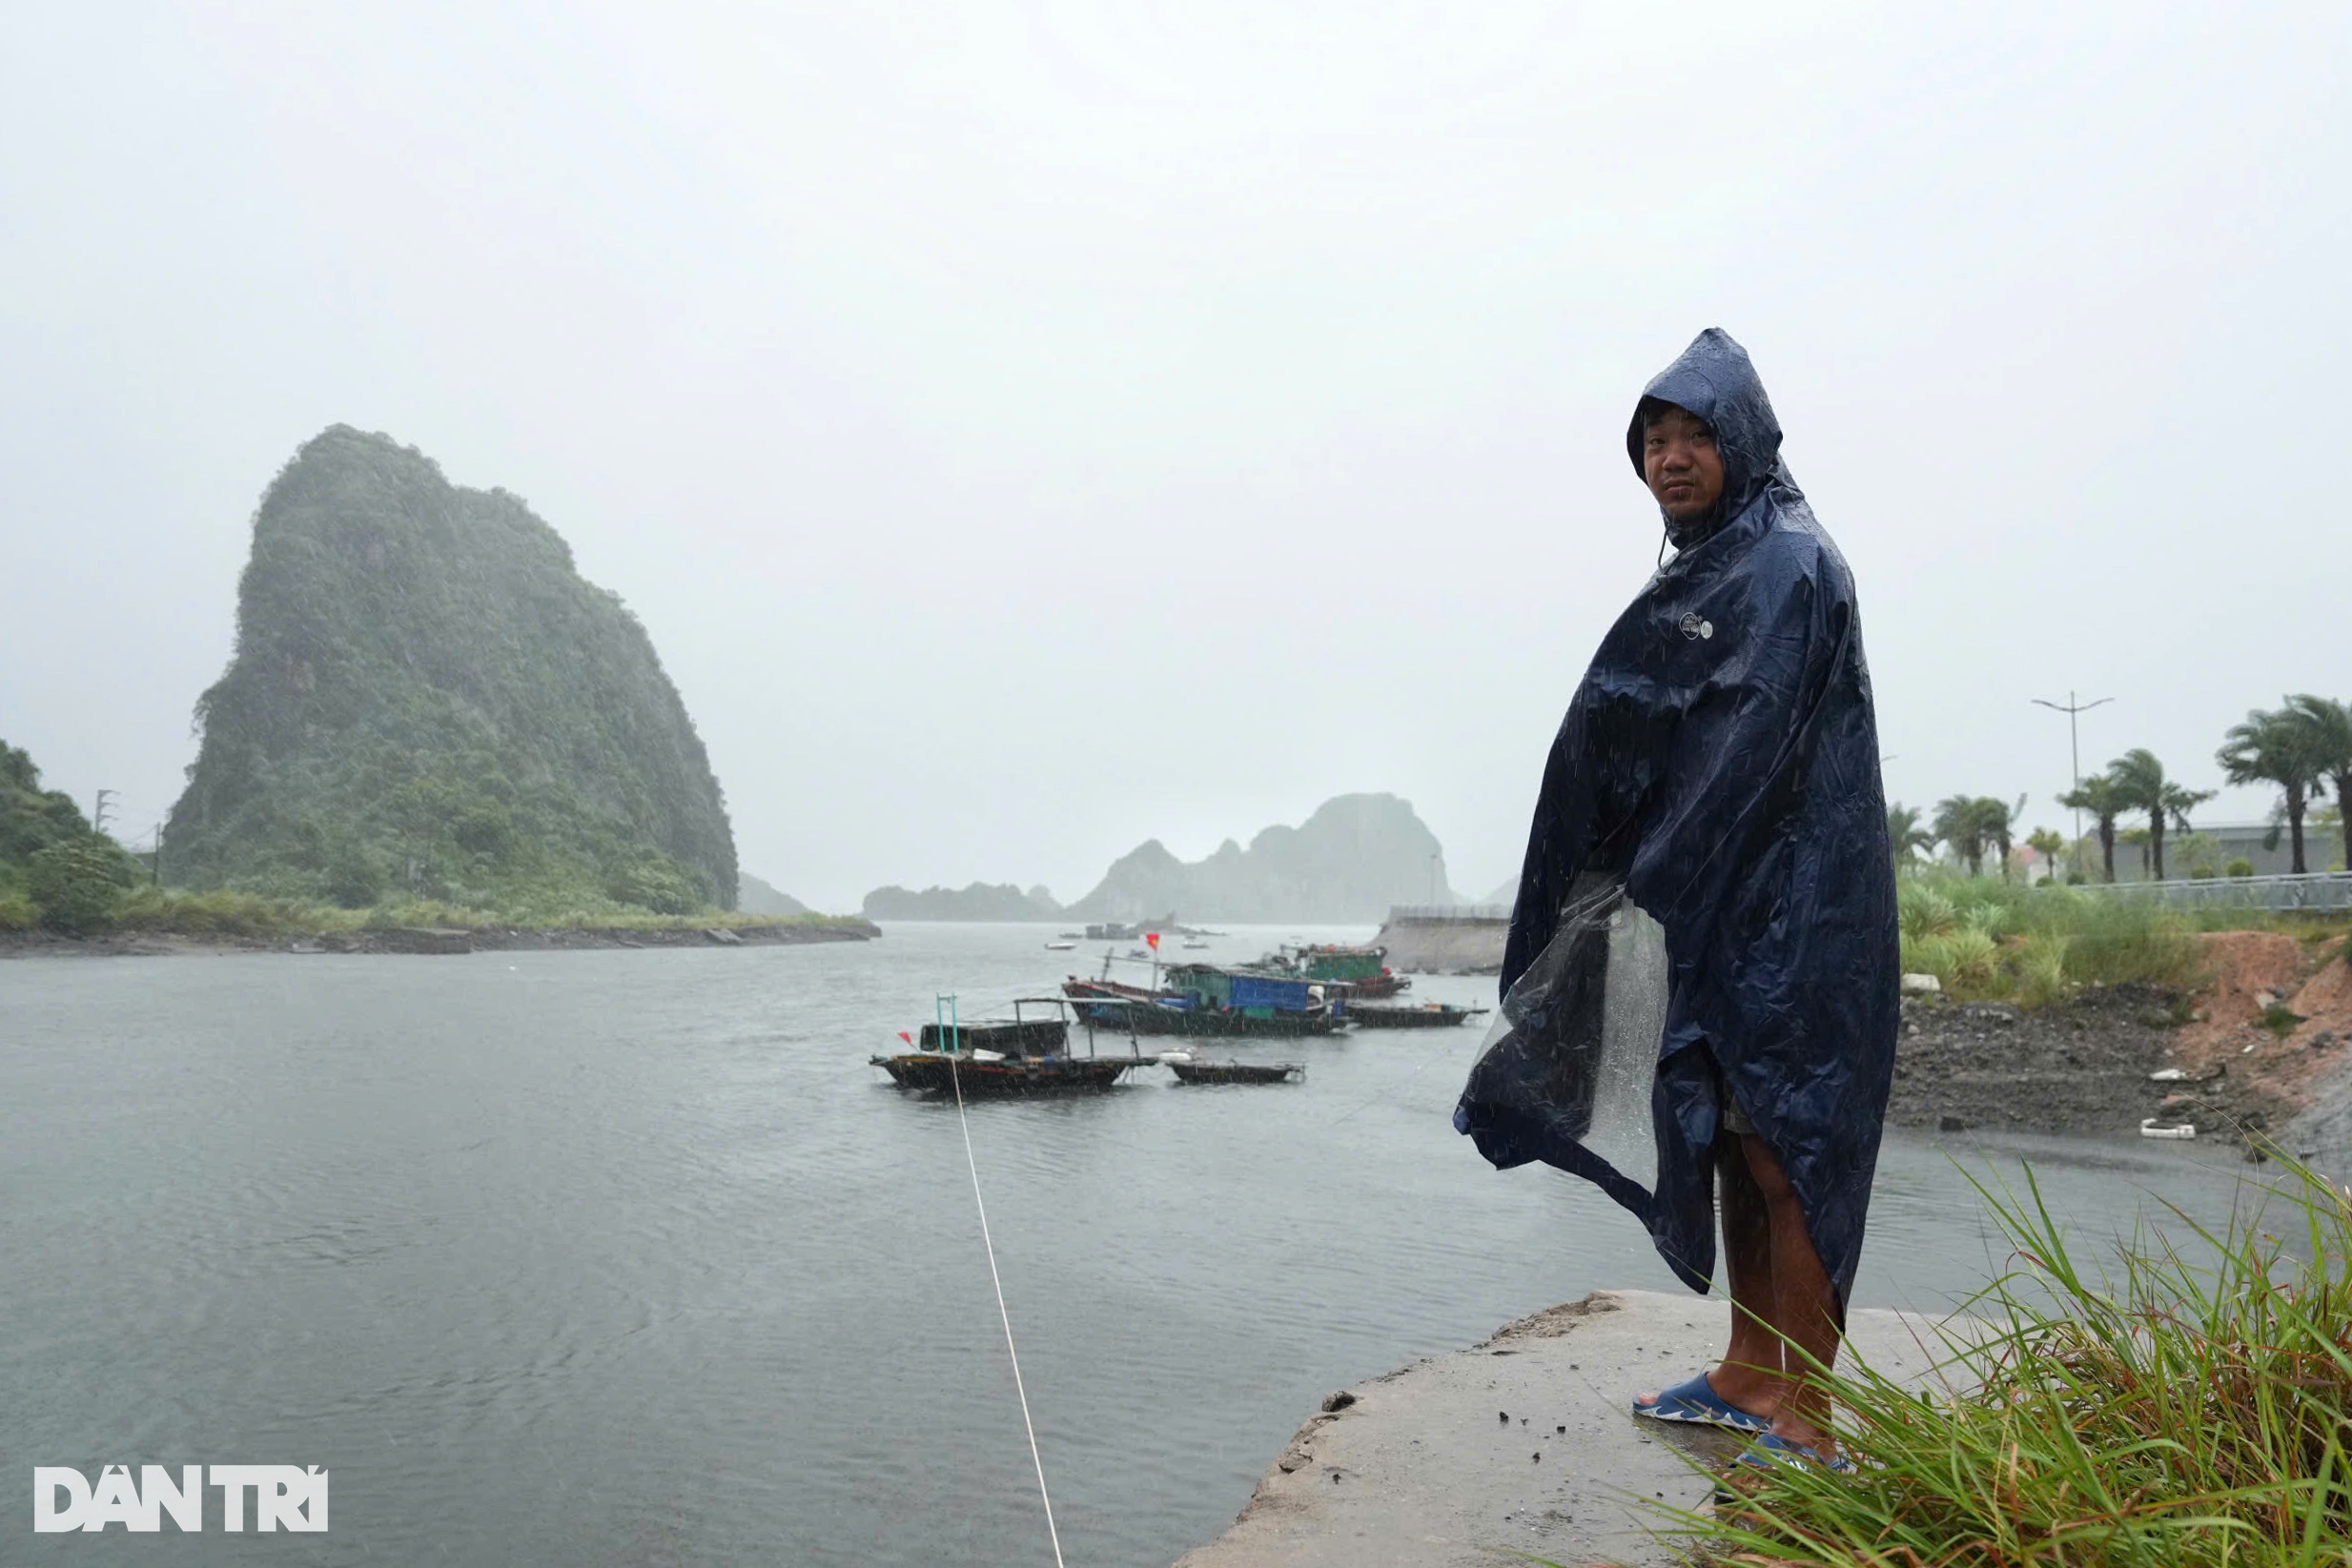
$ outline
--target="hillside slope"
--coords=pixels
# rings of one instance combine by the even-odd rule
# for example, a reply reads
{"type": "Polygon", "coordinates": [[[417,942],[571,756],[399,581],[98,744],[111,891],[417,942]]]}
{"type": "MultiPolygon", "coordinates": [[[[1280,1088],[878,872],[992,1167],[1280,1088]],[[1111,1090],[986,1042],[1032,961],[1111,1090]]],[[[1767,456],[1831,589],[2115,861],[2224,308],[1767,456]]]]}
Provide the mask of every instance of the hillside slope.
{"type": "Polygon", "coordinates": [[[1452,901],[1439,841],[1405,800],[1385,793],[1343,795],[1325,802],[1299,826],[1267,826],[1244,849],[1230,839],[1203,862],[1184,863],[1154,839],[1114,863],[1099,885],[1065,911],[1071,918],[1134,920],[1174,910],[1186,921],[1309,921],[1372,923],[1383,919],[1392,905],[1452,901]]]}
{"type": "Polygon", "coordinates": [[[226,672],[196,704],[202,748],[166,830],[166,877],[192,886],[233,885],[361,906],[396,892],[501,908],[573,907],[603,901],[672,912],[736,903],[738,875],[730,825],[704,748],[643,627],[614,595],[580,578],[564,540],[511,493],[457,488],[417,450],[338,424],[305,444],[270,485],[254,519],[253,554],[240,581],[235,652],[226,672]]]}

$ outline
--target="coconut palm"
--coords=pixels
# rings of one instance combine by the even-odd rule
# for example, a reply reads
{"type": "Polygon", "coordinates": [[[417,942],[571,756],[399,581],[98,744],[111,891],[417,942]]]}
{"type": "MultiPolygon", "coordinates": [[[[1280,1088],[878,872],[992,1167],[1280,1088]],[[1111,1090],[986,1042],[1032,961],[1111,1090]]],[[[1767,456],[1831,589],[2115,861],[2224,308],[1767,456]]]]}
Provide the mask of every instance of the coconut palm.
{"type": "Polygon", "coordinates": [[[2049,828],[2037,828],[2028,836],[2026,843],[2050,865],[2050,878],[2055,881],[2058,876],[2059,856],[2066,845],[2065,836],[2049,828]]]}
{"type": "Polygon", "coordinates": [[[1981,799],[1955,795],[1939,803],[1932,825],[1934,838],[1944,844],[1956,860],[1966,865],[1972,877],[1981,875],[1981,864],[1986,846],[1986,824],[1980,808],[1981,799]]]}
{"type": "Polygon", "coordinates": [[[2164,835],[2168,818],[2188,832],[2187,811],[2214,797],[2214,791],[2192,791],[2167,776],[2160,761],[2145,748],[2134,748],[2111,764],[2106,776],[2122,796],[2127,808],[2149,812],[2149,841],[2153,858],[2153,877],[2164,881],[2164,835]]]}
{"type": "Polygon", "coordinates": [[[2310,694],[2299,694],[2287,700],[2287,710],[2308,733],[2315,767],[2333,784],[2343,840],[2343,865],[2352,870],[2352,815],[2344,809],[2352,801],[2352,706],[2338,701],[2310,694]]]}
{"type": "Polygon", "coordinates": [[[2306,872],[2303,823],[2311,794],[2325,788],[2313,725],[2300,716],[2291,704],[2276,712],[2251,711],[2245,721],[2231,727],[2216,757],[2230,784],[2272,783],[2280,785],[2291,844],[2291,871],[2296,874],[2306,872]]]}
{"type": "Polygon", "coordinates": [[[1919,826],[1920,810],[1898,804],[1891,804],[1888,810],[1888,828],[1890,841],[1898,865],[1910,865],[1919,852],[1933,847],[1936,836],[1919,826]]]}
{"type": "Polygon", "coordinates": [[[2131,804],[2121,797],[2111,778],[2101,775],[2081,781],[2077,788],[2058,797],[2058,804],[2071,809],[2084,811],[2093,815],[2101,847],[2104,880],[2111,884],[2115,881],[2115,848],[2117,838],[2117,820],[2131,804]]]}
{"type": "Polygon", "coordinates": [[[2026,798],[2021,795],[2014,804],[1988,797],[1977,798],[1973,804],[1980,832],[1987,845],[1994,853],[2003,879],[2008,880],[2015,820],[2022,812],[2026,798]]]}

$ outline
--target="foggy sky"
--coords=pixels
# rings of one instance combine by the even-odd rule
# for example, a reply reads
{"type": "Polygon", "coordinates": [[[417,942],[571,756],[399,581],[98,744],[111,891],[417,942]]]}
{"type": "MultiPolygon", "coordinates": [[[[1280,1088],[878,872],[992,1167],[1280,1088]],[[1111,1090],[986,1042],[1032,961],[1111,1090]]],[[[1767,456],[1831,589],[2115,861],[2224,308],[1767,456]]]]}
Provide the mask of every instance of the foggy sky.
{"type": "MultiPolygon", "coordinates": [[[[253,506],[296,446],[337,420],[419,446],[458,483],[519,492],[642,617],[711,751],[747,869],[830,908],[883,882],[1043,881],[1070,900],[1146,836],[1192,858],[1350,789],[1406,795],[1446,845],[1451,882],[1475,897],[1515,870],[1544,750],[1585,662],[1656,559],[1659,523],[1621,445],[1639,387],[1710,323],[1748,344],[1787,429],[1786,457],[1856,573],[1892,799],[2029,794],[2026,825],[2063,825],[2067,726],[2030,697],[2114,696],[2083,723],[2085,768],[2139,744],[2203,787],[2224,727],[2293,689],[2352,698],[2340,387],[2347,339],[2346,11],[2341,7],[1779,7],[1573,8],[1188,0],[1183,5],[12,8],[0,73],[0,730],[80,799],[112,786],[137,840],[177,795],[194,698],[224,667],[253,506]]],[[[2260,820],[2267,795],[2231,791],[2200,819],[2260,820]]]]}

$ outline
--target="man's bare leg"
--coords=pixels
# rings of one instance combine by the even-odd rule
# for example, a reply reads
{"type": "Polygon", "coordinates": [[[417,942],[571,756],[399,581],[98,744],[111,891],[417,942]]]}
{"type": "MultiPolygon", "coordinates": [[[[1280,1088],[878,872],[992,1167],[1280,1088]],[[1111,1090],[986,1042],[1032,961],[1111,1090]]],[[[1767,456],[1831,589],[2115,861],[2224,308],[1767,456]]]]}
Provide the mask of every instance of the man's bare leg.
{"type": "MultiPolygon", "coordinates": [[[[1729,1345],[1721,1363],[1706,1375],[1714,1395],[1739,1409],[1769,1419],[1776,1415],[1789,1386],[1781,1375],[1785,1345],[1776,1329],[1778,1306],[1772,1273],[1772,1240],[1768,1205],[1748,1166],[1743,1139],[1727,1132],[1715,1144],[1719,1205],[1728,1281],[1732,1303],[1729,1345]]],[[[1642,1395],[1640,1404],[1655,1403],[1656,1393],[1642,1395]]]]}
{"type": "Polygon", "coordinates": [[[1749,1134],[1741,1139],[1748,1168],[1767,1211],[1774,1303],[1771,1323],[1786,1337],[1785,1365],[1790,1383],[1774,1413],[1773,1432],[1786,1440],[1827,1454],[1831,1452],[1827,1394],[1809,1370],[1808,1355],[1824,1370],[1833,1365],[1842,1336],[1842,1310],[1807,1230],[1801,1204],[1777,1157],[1762,1138],[1749,1134]]]}
{"type": "Polygon", "coordinates": [[[1718,1198],[1728,1288],[1732,1304],[1729,1346],[1720,1366],[1708,1375],[1716,1395],[1738,1408],[1768,1418],[1775,1416],[1788,1393],[1775,1283],[1773,1241],[1769,1206],[1748,1165],[1744,1138],[1727,1134],[1717,1140],[1718,1198]]]}

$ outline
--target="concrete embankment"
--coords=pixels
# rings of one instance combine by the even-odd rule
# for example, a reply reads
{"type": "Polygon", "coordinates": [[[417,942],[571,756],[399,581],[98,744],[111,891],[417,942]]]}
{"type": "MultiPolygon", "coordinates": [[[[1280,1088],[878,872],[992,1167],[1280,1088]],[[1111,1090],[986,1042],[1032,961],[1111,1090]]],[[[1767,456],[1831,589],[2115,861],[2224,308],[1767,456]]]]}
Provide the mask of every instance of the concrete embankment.
{"type": "MultiPolygon", "coordinates": [[[[1331,1395],[1270,1466],[1237,1520],[1220,1538],[1181,1558],[1176,1568],[1462,1568],[1498,1562],[1497,1548],[1572,1564],[1599,1558],[1638,1565],[1672,1562],[1642,1503],[1698,1508],[1711,1497],[1712,1477],[1689,1464],[1690,1455],[1719,1466],[1736,1455],[1739,1439],[1708,1429],[1639,1421],[1627,1413],[1630,1396],[1684,1378],[1722,1354],[1729,1308],[1693,1296],[1604,1291],[1507,1326],[1483,1344],[1361,1382],[1331,1395]]],[[[1931,1320],[1891,1311],[1856,1310],[1850,1323],[1850,1344],[1873,1366],[1893,1376],[1922,1377],[1944,1348],[1931,1320]]]]}
{"type": "Polygon", "coordinates": [[[1506,919],[1432,918],[1394,915],[1381,927],[1374,941],[1387,951],[1387,966],[1400,972],[1433,974],[1498,974],[1509,927],[1506,919]]]}

